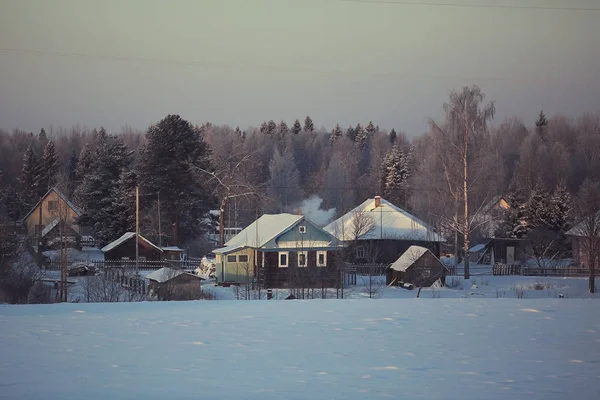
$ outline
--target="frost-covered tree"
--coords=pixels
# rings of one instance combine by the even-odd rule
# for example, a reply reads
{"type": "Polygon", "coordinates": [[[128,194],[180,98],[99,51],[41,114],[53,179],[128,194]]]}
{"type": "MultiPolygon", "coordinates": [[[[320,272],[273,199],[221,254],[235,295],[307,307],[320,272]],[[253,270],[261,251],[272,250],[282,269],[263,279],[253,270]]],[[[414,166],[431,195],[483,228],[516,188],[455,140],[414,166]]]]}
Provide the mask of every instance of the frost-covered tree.
{"type": "Polygon", "coordinates": [[[550,195],[541,182],[538,182],[534,188],[527,203],[527,215],[528,225],[533,228],[550,228],[553,224],[553,206],[551,202],[551,197],[550,195]]]}
{"type": "Polygon", "coordinates": [[[87,142],[83,147],[79,155],[75,172],[75,178],[76,186],[79,186],[87,174],[88,175],[90,173],[95,156],[94,156],[91,145],[87,142]]]}
{"type": "Polygon", "coordinates": [[[289,131],[289,129],[285,121],[282,120],[277,128],[277,132],[280,136],[281,137],[286,136],[289,131]]]}
{"type": "Polygon", "coordinates": [[[276,133],[277,129],[277,124],[272,120],[267,121],[266,130],[264,133],[265,133],[268,135],[273,135],[276,133]]]}
{"type": "Polygon", "coordinates": [[[407,204],[409,197],[407,193],[408,187],[409,170],[408,165],[408,158],[404,153],[399,145],[394,145],[384,158],[381,168],[381,191],[386,199],[402,208],[407,208],[407,204]]]}
{"type": "Polygon", "coordinates": [[[314,124],[310,116],[305,117],[304,126],[303,130],[306,132],[313,132],[314,130],[314,124]]]}
{"type": "Polygon", "coordinates": [[[302,126],[299,120],[297,118],[294,122],[294,123],[291,130],[294,135],[295,135],[299,134],[302,130],[302,126]]]}
{"type": "Polygon", "coordinates": [[[147,144],[143,148],[140,153],[136,171],[141,193],[144,199],[148,199],[148,195],[155,196],[160,190],[162,217],[165,226],[173,227],[171,243],[177,245],[202,233],[201,219],[208,213],[208,208],[214,205],[214,200],[208,189],[202,182],[195,182],[194,168],[210,169],[209,149],[199,129],[177,115],[169,115],[149,128],[146,135],[147,144]]]}
{"type": "Polygon", "coordinates": [[[389,139],[392,144],[396,144],[395,143],[397,139],[397,134],[395,130],[396,129],[392,129],[389,134],[389,139]]]}
{"type": "Polygon", "coordinates": [[[353,142],[355,141],[356,137],[355,131],[353,127],[351,126],[349,126],[346,131],[346,136],[353,142]]]}
{"type": "Polygon", "coordinates": [[[23,163],[19,180],[22,198],[23,198],[25,208],[31,207],[40,199],[37,195],[39,184],[40,162],[31,145],[27,147],[27,148],[23,156],[23,163]]]}
{"type": "Polygon", "coordinates": [[[259,130],[260,132],[266,134],[268,131],[268,125],[267,121],[265,121],[260,125],[259,130]]]}
{"type": "Polygon", "coordinates": [[[378,127],[375,127],[374,123],[371,121],[369,121],[369,122],[365,128],[365,131],[369,137],[373,135],[378,129],[378,127]]]}
{"type": "Polygon", "coordinates": [[[54,143],[50,139],[46,144],[41,162],[38,186],[38,197],[43,196],[49,188],[50,188],[56,183],[56,179],[59,167],[58,156],[54,143]]]}
{"type": "Polygon", "coordinates": [[[536,132],[542,140],[545,143],[547,139],[546,135],[548,128],[548,121],[543,111],[544,110],[541,110],[537,120],[535,121],[536,132]]]}
{"type": "Polygon", "coordinates": [[[342,152],[336,151],[333,155],[325,172],[322,186],[320,193],[324,201],[323,207],[328,208],[335,207],[338,214],[349,208],[353,205],[353,199],[349,174],[345,166],[345,157],[342,152]]]}
{"type": "Polygon", "coordinates": [[[552,213],[552,224],[551,229],[556,232],[565,233],[570,228],[570,224],[572,208],[572,199],[570,194],[568,191],[564,182],[560,182],[555,189],[551,199],[552,213]]]}
{"type": "Polygon", "coordinates": [[[135,231],[136,217],[135,213],[136,209],[135,189],[137,184],[137,178],[134,171],[123,170],[116,185],[114,187],[112,197],[112,211],[113,217],[110,227],[110,235],[116,238],[127,232],[135,231]]]}
{"type": "Polygon", "coordinates": [[[573,240],[578,243],[579,251],[579,255],[583,264],[587,266],[589,270],[588,289],[590,293],[595,293],[595,273],[598,263],[600,255],[600,222],[600,185],[596,182],[586,179],[582,184],[575,199],[573,209],[576,220],[576,224],[572,230],[573,240]]]}
{"type": "Polygon", "coordinates": [[[48,137],[44,129],[45,128],[41,128],[40,132],[37,137],[37,143],[36,147],[38,152],[42,152],[44,149],[48,141],[48,137]]]}
{"type": "Polygon", "coordinates": [[[236,135],[240,137],[243,137],[243,133],[240,129],[239,126],[236,126],[235,131],[236,135]]]}
{"type": "Polygon", "coordinates": [[[361,149],[364,148],[367,143],[368,137],[368,135],[364,128],[358,123],[355,128],[354,131],[354,141],[357,147],[361,149]]]}
{"type": "Polygon", "coordinates": [[[91,228],[96,239],[105,244],[118,237],[118,233],[111,230],[115,214],[113,206],[115,202],[114,195],[114,188],[118,186],[121,175],[128,162],[128,151],[121,137],[113,135],[103,134],[98,139],[94,157],[85,176],[76,190],[76,197],[83,213],[79,219],[80,224],[91,228]]]}
{"type": "Polygon", "coordinates": [[[292,151],[288,147],[281,153],[279,149],[275,149],[273,157],[269,164],[269,174],[270,176],[267,187],[267,193],[273,203],[274,210],[281,212],[285,210],[290,205],[299,202],[303,197],[300,185],[300,175],[298,171],[292,151]]]}
{"type": "Polygon", "coordinates": [[[520,188],[516,184],[512,184],[505,199],[508,203],[509,207],[505,214],[505,218],[500,227],[500,231],[495,234],[500,237],[517,238],[522,238],[527,234],[529,230],[527,216],[527,204],[525,196],[520,188]]]}
{"type": "Polygon", "coordinates": [[[330,135],[330,143],[332,144],[336,142],[338,140],[342,138],[343,134],[343,132],[339,124],[336,124],[336,125],[333,129],[330,135]]]}
{"type": "Polygon", "coordinates": [[[73,196],[76,186],[77,179],[76,174],[77,166],[79,158],[75,149],[72,149],[67,167],[68,187],[68,193],[69,197],[73,196]]]}

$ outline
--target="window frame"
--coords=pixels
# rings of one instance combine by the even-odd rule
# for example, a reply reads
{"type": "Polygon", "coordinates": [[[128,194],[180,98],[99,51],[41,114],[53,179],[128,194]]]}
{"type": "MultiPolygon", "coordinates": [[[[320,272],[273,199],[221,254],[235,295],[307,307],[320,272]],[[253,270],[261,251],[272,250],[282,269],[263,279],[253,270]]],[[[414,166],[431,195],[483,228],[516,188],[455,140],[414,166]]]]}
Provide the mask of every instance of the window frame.
{"type": "Polygon", "coordinates": [[[229,263],[237,263],[238,258],[237,258],[238,256],[234,254],[228,254],[226,257],[226,262],[229,263]],[[230,261],[231,256],[233,259],[233,261],[230,261]]]}
{"type": "Polygon", "coordinates": [[[304,268],[308,267],[308,251],[298,251],[297,254],[297,266],[300,268],[304,268]],[[300,257],[303,256],[304,256],[304,264],[301,264],[300,261],[300,257]]]}
{"type": "Polygon", "coordinates": [[[242,255],[238,255],[238,262],[241,263],[248,263],[249,261],[249,256],[246,254],[240,254],[242,255]],[[242,258],[245,258],[245,260],[242,260],[242,258]]]}
{"type": "Polygon", "coordinates": [[[305,234],[306,232],[306,225],[299,225],[299,233],[301,234],[305,234]]]}
{"type": "Polygon", "coordinates": [[[317,251],[316,254],[316,263],[317,267],[326,267],[327,265],[327,251],[317,251]],[[319,259],[322,254],[324,260],[322,264],[321,262],[320,264],[319,259]]]}
{"type": "Polygon", "coordinates": [[[365,257],[365,251],[364,246],[357,246],[355,249],[355,257],[358,259],[364,259],[365,257]]]}
{"type": "Polygon", "coordinates": [[[278,252],[278,267],[281,268],[285,268],[289,267],[289,252],[285,251],[287,252],[278,252]],[[284,264],[282,264],[281,260],[281,256],[284,255],[286,256],[286,263],[284,264]]]}
{"type": "Polygon", "coordinates": [[[48,212],[53,212],[58,210],[58,201],[53,201],[49,200],[47,203],[47,208],[48,212]],[[53,207],[50,206],[52,205],[53,207]]]}

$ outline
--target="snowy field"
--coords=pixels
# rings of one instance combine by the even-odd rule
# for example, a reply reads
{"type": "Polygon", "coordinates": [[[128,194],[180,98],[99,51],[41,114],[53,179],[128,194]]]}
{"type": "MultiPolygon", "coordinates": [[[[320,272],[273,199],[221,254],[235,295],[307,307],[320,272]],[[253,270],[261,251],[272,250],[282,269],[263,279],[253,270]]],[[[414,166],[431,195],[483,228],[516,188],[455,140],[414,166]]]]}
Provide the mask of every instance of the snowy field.
{"type": "Polygon", "coordinates": [[[367,399],[382,398],[429,399],[533,399],[597,398],[600,388],[600,302],[587,299],[490,299],[478,297],[462,299],[401,299],[355,300],[158,302],[98,304],[63,304],[35,306],[0,306],[0,384],[3,399],[270,399],[367,399]]]}

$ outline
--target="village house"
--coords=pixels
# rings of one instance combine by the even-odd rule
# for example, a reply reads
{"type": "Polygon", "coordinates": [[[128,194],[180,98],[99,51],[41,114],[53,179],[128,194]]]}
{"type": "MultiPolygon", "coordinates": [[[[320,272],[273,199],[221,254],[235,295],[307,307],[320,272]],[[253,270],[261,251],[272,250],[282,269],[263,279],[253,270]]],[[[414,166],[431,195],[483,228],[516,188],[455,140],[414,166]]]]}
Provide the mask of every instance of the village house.
{"type": "Polygon", "coordinates": [[[379,196],[367,200],[346,214],[326,226],[324,230],[333,235],[347,247],[346,255],[347,261],[354,263],[378,263],[389,264],[393,262],[411,246],[416,245],[428,248],[438,258],[440,254],[440,246],[445,240],[434,228],[379,196]]]}
{"type": "MultiPolygon", "coordinates": [[[[581,222],[566,232],[566,235],[570,236],[571,240],[573,264],[580,267],[589,267],[589,251],[588,249],[590,237],[590,232],[593,232],[597,230],[597,221],[600,221],[600,213],[598,214],[595,220],[592,220],[581,222]]],[[[596,247],[600,250],[600,237],[596,239],[596,247]]],[[[596,260],[595,266],[599,265],[598,260],[596,260]]],[[[600,258],[600,254],[596,256],[600,258]]]]}
{"type": "MultiPolygon", "coordinates": [[[[127,232],[117,239],[101,249],[104,254],[105,261],[128,260],[136,260],[136,244],[135,240],[136,236],[136,232],[127,232]]],[[[138,235],[138,260],[147,261],[157,261],[161,260],[163,253],[162,249],[141,235],[138,235]]]]}
{"type": "Polygon", "coordinates": [[[319,286],[334,287],[337,283],[337,273],[336,256],[339,249],[336,238],[303,216],[285,214],[265,214],[226,243],[224,247],[212,251],[216,256],[216,276],[220,282],[240,282],[246,284],[257,281],[266,288],[319,286]]]}
{"type": "Polygon", "coordinates": [[[202,278],[194,274],[180,270],[165,267],[150,273],[145,277],[149,280],[148,288],[148,292],[150,296],[155,296],[160,300],[182,300],[199,298],[201,291],[201,284],[202,278]]]}
{"type": "Polygon", "coordinates": [[[44,248],[58,248],[61,236],[68,247],[79,247],[81,237],[84,229],[78,224],[78,219],[81,215],[81,211],[58,189],[54,187],[47,192],[38,202],[25,216],[22,220],[27,232],[27,236],[32,239],[35,246],[40,245],[44,248]],[[41,238],[41,244],[37,239],[41,238]]]}
{"type": "Polygon", "coordinates": [[[419,246],[411,246],[395,261],[391,264],[386,273],[386,284],[391,286],[398,285],[402,283],[409,283],[419,287],[431,287],[436,281],[440,280],[441,284],[445,286],[445,278],[448,271],[439,258],[434,255],[429,249],[419,246]]]}
{"type": "Polygon", "coordinates": [[[482,241],[484,242],[474,246],[469,249],[469,261],[477,264],[486,265],[493,265],[497,263],[509,265],[523,263],[527,260],[527,248],[529,241],[525,239],[509,238],[492,238],[482,241]]]}

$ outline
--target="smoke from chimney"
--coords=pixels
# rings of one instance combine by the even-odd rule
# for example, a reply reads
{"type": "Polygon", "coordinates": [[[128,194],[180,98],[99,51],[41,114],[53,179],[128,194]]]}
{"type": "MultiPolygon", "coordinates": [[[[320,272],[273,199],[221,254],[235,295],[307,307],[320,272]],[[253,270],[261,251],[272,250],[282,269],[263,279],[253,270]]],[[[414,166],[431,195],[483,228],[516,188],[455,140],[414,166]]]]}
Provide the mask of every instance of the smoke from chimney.
{"type": "Polygon", "coordinates": [[[375,207],[380,207],[381,205],[381,197],[379,196],[375,196],[374,201],[375,199],[375,207]]]}

